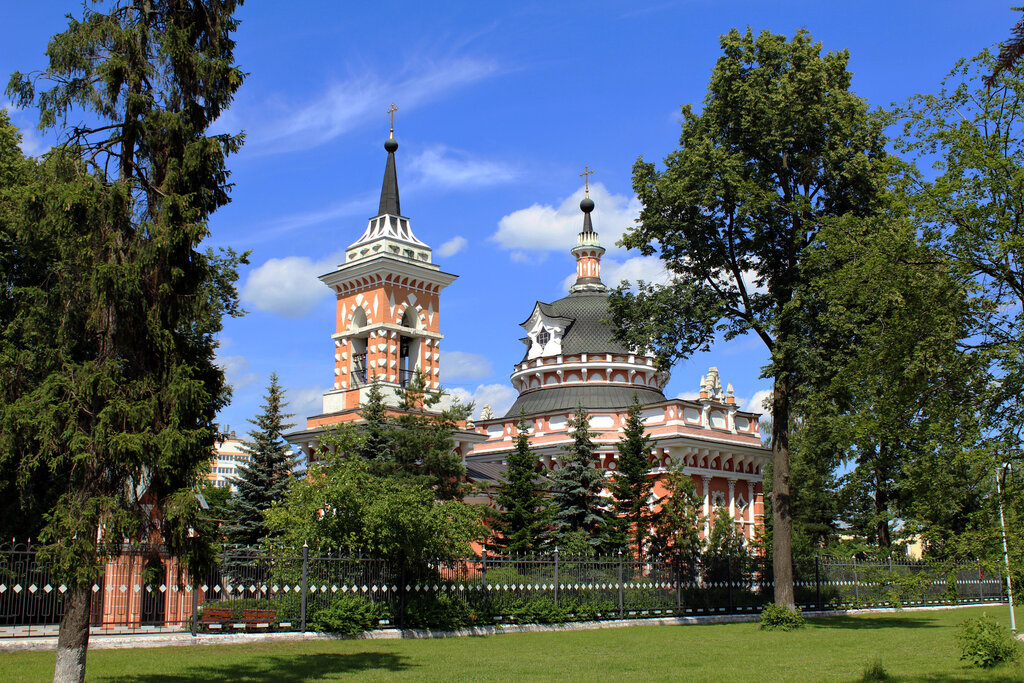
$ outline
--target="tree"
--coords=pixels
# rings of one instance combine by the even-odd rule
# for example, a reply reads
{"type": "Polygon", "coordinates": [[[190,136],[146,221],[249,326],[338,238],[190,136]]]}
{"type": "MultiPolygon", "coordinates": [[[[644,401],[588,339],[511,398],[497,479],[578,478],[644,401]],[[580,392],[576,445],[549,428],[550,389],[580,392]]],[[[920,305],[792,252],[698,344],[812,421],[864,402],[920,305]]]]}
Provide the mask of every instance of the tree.
{"type": "Polygon", "coordinates": [[[38,101],[42,128],[61,127],[74,109],[86,123],[62,129],[63,142],[46,157],[18,209],[22,219],[4,235],[5,259],[32,252],[32,268],[5,271],[0,378],[0,447],[5,475],[27,483],[51,476],[56,489],[44,512],[44,554],[68,589],[58,639],[55,680],[83,680],[92,585],[103,555],[124,539],[160,540],[177,549],[185,567],[194,569],[210,550],[187,532],[199,513],[193,490],[209,460],[216,432],[213,417],[228,399],[222,371],[213,360],[222,315],[239,313],[235,289],[237,256],[197,252],[208,233],[209,214],[230,200],[225,158],[242,144],[238,135],[207,136],[207,129],[226,109],[244,76],[232,60],[235,0],[188,3],[138,0],[112,3],[107,13],[86,6],[83,18],[49,41],[49,66],[43,74],[14,74],[6,91],[23,107],[38,101]],[[151,528],[150,504],[164,511],[157,529],[151,528]],[[37,84],[53,84],[36,97],[37,84]]]}
{"type": "MultiPolygon", "coordinates": [[[[1024,55],[1024,17],[1014,25],[1011,31],[1011,35],[1001,46],[999,53],[991,70],[984,80],[986,87],[996,87],[1000,77],[1005,71],[1013,69],[1024,55]]],[[[1015,11],[1024,11],[1024,7],[1011,8],[1015,11]]]]}
{"type": "Polygon", "coordinates": [[[652,556],[667,556],[671,554],[683,562],[691,564],[700,556],[702,545],[699,533],[699,527],[702,503],[691,476],[677,468],[667,473],[662,481],[667,493],[659,501],[659,507],[653,519],[653,530],[649,548],[652,556]]]}
{"type": "Polygon", "coordinates": [[[625,427],[617,448],[619,455],[616,472],[609,488],[614,500],[613,507],[618,516],[616,522],[622,529],[622,537],[629,540],[629,545],[641,561],[644,557],[645,543],[649,531],[652,514],[650,501],[655,480],[649,475],[651,442],[647,435],[641,415],[642,407],[634,394],[633,402],[628,411],[625,427]]]}
{"type": "Polygon", "coordinates": [[[287,405],[276,374],[272,372],[260,415],[248,421],[256,428],[248,432],[252,440],[243,442],[242,448],[251,458],[239,468],[240,476],[236,479],[237,493],[232,499],[230,513],[234,523],[227,527],[226,532],[229,541],[241,545],[256,545],[268,534],[263,515],[266,510],[283,500],[295,466],[295,459],[283,437],[284,432],[294,426],[284,421],[293,415],[282,412],[287,405]]]}
{"type": "Polygon", "coordinates": [[[394,434],[388,411],[377,377],[373,376],[368,388],[365,401],[360,405],[361,426],[364,438],[360,455],[364,460],[371,461],[375,460],[390,461],[394,459],[394,434]]]}
{"type": "Polygon", "coordinates": [[[930,164],[937,173],[932,181],[917,173],[907,176],[913,218],[948,255],[952,274],[970,287],[976,287],[986,306],[964,347],[984,354],[990,363],[991,387],[986,397],[984,430],[997,437],[1002,460],[1019,459],[1024,433],[1024,232],[1021,227],[1024,216],[1024,119],[1024,69],[1018,66],[1002,70],[989,88],[983,82],[994,66],[994,58],[986,50],[971,60],[960,60],[942,83],[938,94],[915,96],[894,112],[894,120],[903,123],[903,134],[896,147],[917,163],[930,164]]]}
{"type": "Polygon", "coordinates": [[[789,460],[791,405],[800,388],[799,349],[814,340],[804,335],[803,291],[806,285],[801,261],[823,225],[839,215],[871,215],[886,180],[878,162],[885,154],[881,122],[850,89],[847,52],[822,53],[807,32],[799,31],[792,40],[765,32],[758,36],[733,30],[721,38],[723,53],[716,64],[701,112],[684,105],[680,148],[667,157],[664,172],[639,158],[633,169],[633,186],[643,206],[638,224],[624,235],[623,244],[649,255],[657,252],[674,279],[665,287],[641,283],[635,292],[623,288],[612,296],[610,307],[621,340],[639,349],[654,345],[661,368],[697,350],[707,350],[719,334],[729,339],[749,332],[762,340],[771,355],[765,374],[773,378],[772,497],[776,603],[794,608],[791,554],[792,519],[789,460]]]}
{"type": "Polygon", "coordinates": [[[363,436],[349,426],[322,435],[322,459],[311,465],[309,477],[292,479],[283,503],[265,512],[268,528],[274,532],[275,542],[295,551],[305,544],[334,550],[352,555],[360,553],[392,559],[415,575],[428,571],[430,561],[464,557],[471,552],[470,543],[483,537],[484,530],[478,509],[456,500],[437,501],[431,488],[403,476],[382,476],[369,470],[370,463],[350,455],[358,452],[363,436]]]}
{"type": "Polygon", "coordinates": [[[495,535],[489,545],[500,551],[519,553],[534,552],[541,549],[547,539],[551,518],[548,502],[546,497],[538,485],[539,469],[539,459],[530,449],[528,421],[522,416],[519,423],[515,450],[506,456],[506,468],[494,500],[499,509],[493,524],[495,535]]]}
{"type": "Polygon", "coordinates": [[[552,499],[555,533],[560,540],[573,532],[586,533],[589,545],[596,549],[604,547],[607,531],[607,512],[601,495],[604,485],[604,476],[601,470],[594,467],[594,446],[590,436],[588,413],[580,406],[568,423],[573,444],[563,453],[561,466],[550,475],[553,482],[552,499]]]}

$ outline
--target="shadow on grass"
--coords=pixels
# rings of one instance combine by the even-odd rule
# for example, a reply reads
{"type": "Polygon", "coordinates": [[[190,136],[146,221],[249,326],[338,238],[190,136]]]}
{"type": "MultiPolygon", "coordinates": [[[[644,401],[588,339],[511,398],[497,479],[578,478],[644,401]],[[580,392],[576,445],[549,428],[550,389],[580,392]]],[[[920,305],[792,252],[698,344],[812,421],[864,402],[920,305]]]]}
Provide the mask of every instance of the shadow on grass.
{"type": "Polygon", "coordinates": [[[408,662],[408,658],[391,653],[361,652],[346,654],[297,654],[288,656],[262,655],[256,654],[245,663],[200,665],[188,667],[174,673],[135,673],[101,679],[115,683],[141,682],[154,683],[174,683],[200,680],[215,683],[226,683],[236,681],[272,681],[276,683],[295,683],[302,681],[314,680],[337,674],[368,672],[376,670],[392,672],[404,671],[417,666],[408,662]]]}
{"type": "MultiPolygon", "coordinates": [[[[885,679],[888,683],[942,683],[952,681],[975,681],[982,680],[993,683],[1018,683],[1022,680],[1019,671],[1006,670],[1006,672],[992,671],[982,679],[979,676],[978,670],[967,669],[957,672],[916,676],[906,676],[892,675],[885,679]]],[[[860,678],[854,679],[854,683],[863,683],[869,679],[860,678]]]]}
{"type": "Polygon", "coordinates": [[[841,615],[811,618],[807,621],[816,628],[861,630],[868,629],[905,628],[939,628],[944,625],[935,621],[937,620],[907,614],[903,616],[882,616],[874,617],[866,615],[850,616],[841,615]]]}

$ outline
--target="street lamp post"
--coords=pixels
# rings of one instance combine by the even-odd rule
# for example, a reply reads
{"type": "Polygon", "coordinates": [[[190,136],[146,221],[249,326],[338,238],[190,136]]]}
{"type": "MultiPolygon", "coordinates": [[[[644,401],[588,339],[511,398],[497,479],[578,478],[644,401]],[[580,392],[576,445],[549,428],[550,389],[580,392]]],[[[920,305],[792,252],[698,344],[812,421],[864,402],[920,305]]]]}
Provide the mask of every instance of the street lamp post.
{"type": "Polygon", "coordinates": [[[1016,627],[1015,620],[1011,577],[1005,523],[1003,510],[1002,489],[1002,478],[1005,474],[1006,469],[1010,465],[1004,465],[996,468],[996,479],[1002,541],[1006,571],[1007,589],[1010,613],[1010,624],[1012,633],[1016,636],[1016,627]]]}

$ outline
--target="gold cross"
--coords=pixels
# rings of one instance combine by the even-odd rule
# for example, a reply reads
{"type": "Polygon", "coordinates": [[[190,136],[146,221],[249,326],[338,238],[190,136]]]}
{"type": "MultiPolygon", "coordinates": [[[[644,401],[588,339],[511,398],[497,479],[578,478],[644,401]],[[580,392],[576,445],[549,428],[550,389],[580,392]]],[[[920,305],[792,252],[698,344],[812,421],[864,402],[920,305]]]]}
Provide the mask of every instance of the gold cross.
{"type": "Polygon", "coordinates": [[[390,137],[393,138],[394,126],[394,114],[398,109],[395,103],[392,103],[387,111],[390,117],[390,137]]]}
{"type": "Polygon", "coordinates": [[[585,165],[585,171],[579,175],[585,179],[585,189],[586,197],[589,197],[589,176],[595,172],[589,168],[589,166],[585,165]]]}

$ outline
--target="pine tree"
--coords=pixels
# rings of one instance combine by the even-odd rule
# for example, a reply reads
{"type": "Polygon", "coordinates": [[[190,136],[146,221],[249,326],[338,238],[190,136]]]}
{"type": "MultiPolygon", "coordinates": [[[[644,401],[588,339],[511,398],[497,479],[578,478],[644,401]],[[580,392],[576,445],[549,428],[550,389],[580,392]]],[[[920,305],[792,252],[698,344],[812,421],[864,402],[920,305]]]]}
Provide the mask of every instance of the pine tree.
{"type": "Polygon", "coordinates": [[[232,498],[231,511],[235,524],[227,528],[227,537],[231,542],[243,545],[254,545],[260,542],[267,534],[263,513],[275,503],[282,501],[289,484],[295,464],[295,459],[289,452],[289,446],[283,438],[283,432],[295,425],[283,422],[293,415],[282,412],[288,403],[284,400],[284,390],[279,386],[277,374],[272,373],[260,415],[248,421],[256,427],[248,433],[252,440],[243,442],[243,450],[250,455],[249,461],[239,468],[240,476],[237,480],[237,494],[232,498]]]}
{"type": "Polygon", "coordinates": [[[614,500],[613,507],[618,516],[616,520],[620,537],[627,542],[631,550],[640,559],[644,559],[644,544],[649,532],[652,513],[649,503],[655,480],[649,476],[651,440],[646,433],[641,415],[642,408],[635,394],[629,410],[622,437],[617,445],[619,455],[616,473],[610,488],[614,500]]]}
{"type": "Polygon", "coordinates": [[[525,417],[520,417],[515,450],[506,457],[506,468],[494,500],[500,509],[493,526],[496,533],[490,544],[495,550],[518,553],[537,552],[544,544],[550,523],[550,514],[547,499],[538,486],[539,458],[530,450],[529,424],[525,417]]]}
{"type": "Polygon", "coordinates": [[[586,410],[580,406],[569,422],[573,443],[563,455],[561,468],[556,469],[551,477],[554,483],[552,501],[555,510],[554,523],[557,538],[562,539],[576,532],[585,532],[590,547],[605,549],[608,534],[607,513],[601,494],[604,484],[604,476],[601,470],[594,467],[594,447],[589,430],[589,419],[586,410]]]}
{"type": "Polygon", "coordinates": [[[702,503],[691,476],[675,468],[662,480],[667,493],[659,500],[660,506],[653,518],[653,533],[651,537],[649,549],[652,556],[666,556],[671,555],[688,565],[694,563],[700,555],[702,545],[699,534],[700,512],[702,503]]]}

